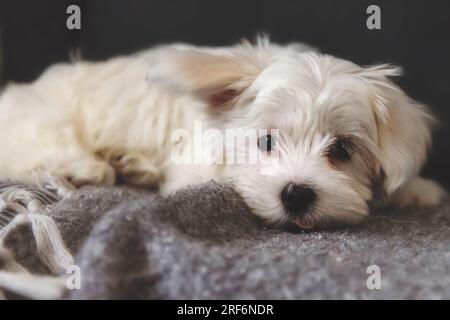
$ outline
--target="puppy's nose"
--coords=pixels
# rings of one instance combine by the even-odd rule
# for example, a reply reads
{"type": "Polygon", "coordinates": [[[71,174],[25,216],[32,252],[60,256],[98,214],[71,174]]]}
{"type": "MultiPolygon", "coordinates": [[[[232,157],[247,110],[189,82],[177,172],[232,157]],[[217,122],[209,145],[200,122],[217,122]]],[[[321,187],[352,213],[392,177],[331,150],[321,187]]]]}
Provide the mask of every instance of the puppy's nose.
{"type": "Polygon", "coordinates": [[[305,212],[313,203],[317,197],[316,193],[310,186],[306,185],[302,185],[290,183],[282,190],[281,196],[282,202],[285,207],[289,213],[297,217],[303,216],[305,212]]]}

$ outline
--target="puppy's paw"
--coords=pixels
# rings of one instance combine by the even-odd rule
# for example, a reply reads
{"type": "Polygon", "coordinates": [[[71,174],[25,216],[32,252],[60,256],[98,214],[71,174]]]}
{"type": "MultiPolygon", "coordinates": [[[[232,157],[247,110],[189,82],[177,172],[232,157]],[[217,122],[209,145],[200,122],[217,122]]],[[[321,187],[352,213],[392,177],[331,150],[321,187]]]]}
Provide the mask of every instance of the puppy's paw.
{"type": "Polygon", "coordinates": [[[413,205],[424,206],[434,206],[440,204],[444,199],[447,195],[446,191],[434,181],[418,177],[410,182],[406,187],[401,190],[397,191],[391,198],[391,203],[396,205],[402,207],[413,205]]]}
{"type": "Polygon", "coordinates": [[[70,171],[69,171],[62,175],[72,184],[76,187],[79,187],[85,185],[99,185],[110,186],[114,184],[115,180],[115,172],[113,168],[109,165],[101,161],[87,161],[78,163],[73,166],[70,171]]]}
{"type": "Polygon", "coordinates": [[[120,178],[124,180],[128,184],[140,187],[157,187],[161,179],[160,171],[146,156],[136,153],[138,154],[119,154],[109,158],[108,160],[117,171],[120,178]]]}

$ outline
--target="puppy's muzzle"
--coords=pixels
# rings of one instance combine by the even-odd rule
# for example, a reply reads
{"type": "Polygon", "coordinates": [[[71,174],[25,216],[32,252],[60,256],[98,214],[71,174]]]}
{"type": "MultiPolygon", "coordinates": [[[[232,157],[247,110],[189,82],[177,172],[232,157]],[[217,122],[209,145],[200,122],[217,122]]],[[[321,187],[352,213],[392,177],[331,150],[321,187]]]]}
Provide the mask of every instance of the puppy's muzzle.
{"type": "Polygon", "coordinates": [[[317,198],[317,195],[313,188],[308,185],[304,185],[292,183],[290,183],[281,191],[281,199],[284,206],[289,214],[290,217],[296,219],[304,217],[308,210],[310,208],[317,198]]]}

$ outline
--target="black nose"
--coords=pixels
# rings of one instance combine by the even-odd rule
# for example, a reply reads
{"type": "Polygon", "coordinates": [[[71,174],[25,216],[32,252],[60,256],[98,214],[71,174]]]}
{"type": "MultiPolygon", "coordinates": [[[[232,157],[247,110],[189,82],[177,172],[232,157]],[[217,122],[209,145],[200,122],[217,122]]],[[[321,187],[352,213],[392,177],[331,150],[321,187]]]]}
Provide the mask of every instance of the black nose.
{"type": "Polygon", "coordinates": [[[285,207],[289,213],[297,217],[300,217],[304,215],[306,210],[313,204],[317,197],[316,193],[310,186],[306,185],[302,185],[290,183],[282,190],[281,196],[282,202],[285,207]]]}

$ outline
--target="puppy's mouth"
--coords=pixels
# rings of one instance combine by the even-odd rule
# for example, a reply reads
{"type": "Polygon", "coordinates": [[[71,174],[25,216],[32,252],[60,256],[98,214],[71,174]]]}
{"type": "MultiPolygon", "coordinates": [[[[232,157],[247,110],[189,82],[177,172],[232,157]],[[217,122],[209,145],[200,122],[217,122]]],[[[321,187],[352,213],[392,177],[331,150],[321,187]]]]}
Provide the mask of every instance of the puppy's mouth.
{"type": "Polygon", "coordinates": [[[314,227],[315,223],[313,219],[308,215],[305,216],[301,218],[295,218],[293,221],[294,225],[295,224],[302,229],[311,229],[314,227]]]}

